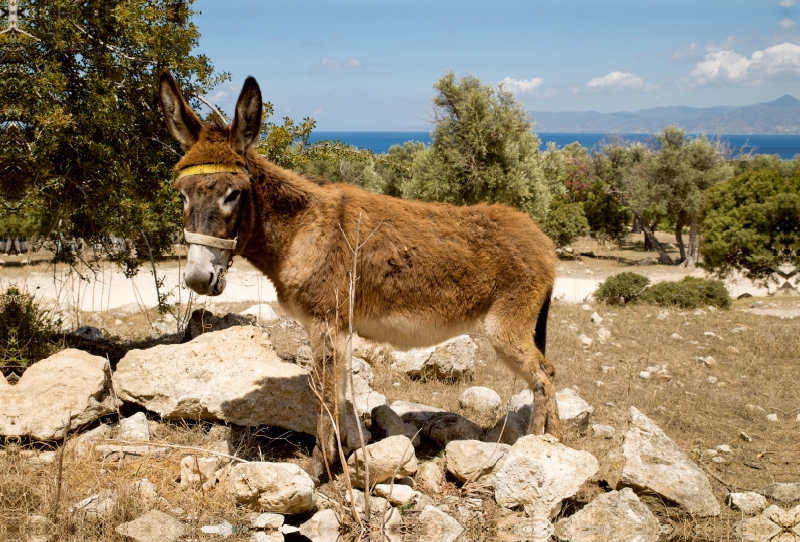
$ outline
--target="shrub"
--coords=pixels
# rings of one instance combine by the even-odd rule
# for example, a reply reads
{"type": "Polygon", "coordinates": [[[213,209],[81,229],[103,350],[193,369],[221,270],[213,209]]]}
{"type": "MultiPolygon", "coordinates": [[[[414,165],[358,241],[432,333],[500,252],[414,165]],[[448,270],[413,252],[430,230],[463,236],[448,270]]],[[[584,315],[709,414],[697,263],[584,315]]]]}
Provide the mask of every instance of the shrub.
{"type": "Polygon", "coordinates": [[[644,301],[663,306],[675,306],[687,309],[695,309],[711,305],[726,309],[731,306],[731,299],[723,283],[716,280],[692,277],[685,277],[681,281],[673,282],[661,282],[646,289],[640,298],[644,301]]]}
{"type": "Polygon", "coordinates": [[[555,243],[557,247],[567,246],[576,239],[589,233],[589,226],[581,203],[570,203],[556,202],[550,205],[550,210],[547,216],[541,224],[543,230],[555,243]]]}
{"type": "Polygon", "coordinates": [[[611,305],[619,305],[636,302],[650,283],[649,278],[632,272],[624,272],[610,277],[600,284],[597,290],[594,294],[595,300],[611,305]]]}
{"type": "Polygon", "coordinates": [[[21,369],[34,362],[53,354],[57,348],[51,339],[56,327],[45,311],[41,310],[31,294],[20,290],[13,285],[8,288],[4,294],[0,294],[0,367],[7,366],[15,366],[21,369]]]}

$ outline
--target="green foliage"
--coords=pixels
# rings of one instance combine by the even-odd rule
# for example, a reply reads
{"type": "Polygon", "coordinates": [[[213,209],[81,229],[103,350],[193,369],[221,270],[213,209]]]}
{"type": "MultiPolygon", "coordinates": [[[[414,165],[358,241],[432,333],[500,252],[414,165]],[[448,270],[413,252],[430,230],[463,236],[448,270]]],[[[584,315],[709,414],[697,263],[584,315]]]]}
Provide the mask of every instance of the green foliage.
{"type": "Polygon", "coordinates": [[[621,245],[627,236],[632,214],[620,201],[609,193],[605,184],[599,181],[594,183],[586,195],[583,204],[583,209],[589,226],[591,238],[604,242],[609,240],[621,245]]]}
{"type": "Polygon", "coordinates": [[[670,281],[662,282],[652,285],[643,292],[640,297],[642,301],[662,306],[672,306],[689,309],[703,308],[712,305],[718,308],[725,309],[730,308],[731,299],[723,283],[715,280],[687,276],[680,281],[674,282],[670,281]]]}
{"type": "Polygon", "coordinates": [[[724,276],[735,269],[744,272],[748,277],[759,280],[768,280],[778,266],[785,264],[792,266],[800,266],[800,167],[796,167],[792,176],[788,178],[778,169],[751,169],[709,190],[706,196],[702,216],[702,238],[701,251],[707,266],[724,276]]]}
{"type": "Polygon", "coordinates": [[[508,90],[483,83],[475,75],[468,75],[458,80],[453,72],[447,72],[434,86],[437,92],[433,100],[436,125],[432,133],[431,147],[415,154],[411,177],[401,184],[402,197],[407,198],[440,201],[458,205],[472,204],[480,202],[501,202],[517,208],[536,218],[545,218],[552,196],[564,189],[559,180],[559,173],[564,164],[562,154],[554,149],[539,154],[539,139],[531,132],[532,124],[523,107],[508,90]]]}
{"type": "Polygon", "coordinates": [[[569,245],[576,239],[589,233],[589,226],[581,203],[569,203],[556,201],[551,204],[549,212],[546,217],[541,223],[542,230],[554,241],[557,247],[561,247],[569,245]]]}
{"type": "Polygon", "coordinates": [[[32,295],[12,285],[4,294],[0,294],[0,366],[14,366],[23,368],[32,363],[49,356],[57,350],[56,345],[51,341],[51,337],[57,330],[58,322],[52,322],[47,312],[40,309],[32,295]]]}
{"type": "Polygon", "coordinates": [[[593,295],[596,300],[611,305],[621,305],[637,302],[650,283],[650,279],[644,276],[630,272],[624,272],[610,277],[600,284],[598,288],[593,295]]]}

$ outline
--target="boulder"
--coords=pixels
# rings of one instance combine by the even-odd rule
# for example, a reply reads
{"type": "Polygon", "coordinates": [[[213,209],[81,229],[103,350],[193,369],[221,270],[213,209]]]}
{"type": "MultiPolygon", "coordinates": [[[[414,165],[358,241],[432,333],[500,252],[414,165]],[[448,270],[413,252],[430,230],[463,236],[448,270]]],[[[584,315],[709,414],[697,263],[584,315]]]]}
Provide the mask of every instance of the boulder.
{"type": "Polygon", "coordinates": [[[598,462],[590,453],[569,448],[559,443],[557,439],[549,435],[526,435],[518,440],[508,451],[503,464],[495,475],[495,500],[501,507],[510,508],[522,505],[529,516],[552,519],[552,515],[558,512],[561,501],[574,495],[585,481],[596,474],[598,470],[598,462]]]}
{"type": "Polygon", "coordinates": [[[340,522],[335,512],[330,509],[325,509],[317,512],[308,520],[300,525],[300,534],[304,536],[313,542],[323,542],[340,540],[340,522]]]}
{"type": "Polygon", "coordinates": [[[656,517],[638,498],[630,488],[602,494],[574,515],[558,521],[555,527],[555,534],[558,540],[564,542],[657,542],[660,538],[660,526],[656,517]]]}
{"type": "Polygon", "coordinates": [[[103,341],[105,338],[101,330],[96,327],[92,326],[85,325],[80,327],[73,332],[73,335],[86,340],[93,341],[103,341]]]}
{"type": "Polygon", "coordinates": [[[605,481],[613,488],[631,487],[638,491],[646,489],[678,504],[690,514],[698,516],[717,516],[720,512],[720,507],[713,494],[708,478],[659,427],[634,407],[630,407],[629,416],[629,428],[625,435],[621,447],[612,449],[603,461],[603,468],[600,479],[605,481]]]}
{"type": "Polygon", "coordinates": [[[261,529],[278,530],[284,525],[285,520],[284,515],[266,512],[264,513],[255,513],[250,516],[250,527],[254,529],[261,529]]]}
{"type": "Polygon", "coordinates": [[[516,412],[511,411],[497,421],[494,427],[484,436],[483,441],[488,443],[499,442],[510,445],[512,445],[521,437],[527,433],[527,422],[520,417],[516,412]]]}
{"type": "Polygon", "coordinates": [[[129,537],[138,542],[172,542],[183,536],[187,531],[186,526],[175,518],[163,512],[156,510],[152,510],[132,521],[120,524],[115,528],[116,532],[124,536],[129,537]]]}
{"type": "Polygon", "coordinates": [[[114,496],[110,491],[105,490],[100,493],[90,496],[73,505],[69,508],[69,512],[74,516],[84,521],[97,522],[111,516],[116,505],[116,500],[114,496]]]}
{"type": "Polygon", "coordinates": [[[462,482],[479,480],[490,483],[493,478],[492,474],[496,473],[502,466],[505,458],[511,447],[510,445],[484,442],[473,440],[456,440],[448,443],[446,449],[446,462],[447,470],[457,479],[462,482]]]}
{"type": "Polygon", "coordinates": [[[353,394],[355,406],[359,414],[370,414],[374,408],[387,404],[386,397],[371,388],[374,377],[371,367],[362,358],[353,358],[353,394]]]}
{"type": "Polygon", "coordinates": [[[425,424],[423,428],[423,434],[444,449],[450,441],[457,440],[479,440],[483,435],[483,429],[473,422],[457,414],[447,412],[433,415],[425,424]]]}
{"type": "Polygon", "coordinates": [[[752,515],[761,513],[766,508],[768,503],[766,497],[754,492],[747,492],[737,493],[735,492],[728,495],[728,502],[731,507],[739,510],[745,514],[752,515]]]}
{"type": "Polygon", "coordinates": [[[121,440],[138,441],[149,441],[151,437],[147,418],[143,412],[139,412],[128,418],[122,418],[119,423],[117,438],[121,440]]]}
{"type": "Polygon", "coordinates": [[[473,419],[494,421],[500,412],[502,405],[502,401],[498,393],[488,387],[474,386],[463,391],[458,400],[461,408],[473,419]]]}
{"type": "MultiPolygon", "coordinates": [[[[572,389],[567,388],[556,393],[556,397],[559,413],[559,417],[562,421],[566,430],[571,430],[583,434],[588,431],[589,423],[594,409],[572,389]]],[[[527,429],[534,400],[533,392],[527,389],[511,397],[509,404],[509,411],[514,411],[524,420],[524,424],[527,429]]]]}
{"type": "Polygon", "coordinates": [[[118,397],[126,402],[137,404],[167,419],[218,420],[244,426],[270,425],[312,434],[316,433],[317,417],[316,398],[310,387],[309,372],[294,364],[283,362],[271,347],[266,330],[252,326],[240,326],[221,331],[205,333],[188,343],[177,345],[159,345],[146,350],[130,350],[118,364],[114,382],[118,397]]]}
{"type": "Polygon", "coordinates": [[[158,457],[168,455],[168,449],[164,447],[145,445],[108,444],[98,445],[94,447],[96,455],[104,462],[116,462],[130,459],[135,460],[141,459],[145,457],[158,457]]]}
{"type": "Polygon", "coordinates": [[[454,518],[438,508],[428,505],[423,510],[419,517],[420,531],[419,542],[453,542],[463,533],[464,529],[462,525],[454,518]]]}
{"type": "Polygon", "coordinates": [[[592,428],[592,435],[597,438],[609,439],[613,438],[615,433],[615,429],[613,426],[597,424],[593,424],[591,428],[592,428]]]}
{"type": "Polygon", "coordinates": [[[461,335],[430,348],[416,349],[406,352],[392,352],[390,356],[392,360],[391,366],[396,370],[402,372],[413,378],[425,377],[452,380],[471,379],[474,375],[477,346],[468,335],[461,335]]]}
{"type": "Polygon", "coordinates": [[[421,493],[408,486],[400,484],[375,484],[374,491],[376,495],[387,499],[392,506],[401,506],[414,504],[420,497],[421,493]]]}
{"type": "Polygon", "coordinates": [[[312,511],[315,506],[314,482],[308,474],[297,465],[289,463],[252,462],[254,463],[240,463],[231,468],[229,478],[229,491],[233,493],[238,503],[250,505],[258,511],[286,514],[298,514],[312,511]]]}
{"type": "Polygon", "coordinates": [[[800,482],[775,482],[764,487],[759,493],[765,496],[787,504],[796,501],[800,501],[800,482]]]}
{"type": "Polygon", "coordinates": [[[110,438],[112,431],[111,427],[105,424],[101,425],[85,433],[79,435],[68,440],[65,451],[74,455],[74,457],[81,459],[91,457],[94,452],[96,446],[107,438],[110,438]]]}
{"type": "Polygon", "coordinates": [[[102,416],[114,412],[116,408],[111,388],[111,374],[108,361],[104,358],[74,349],[65,349],[28,367],[16,385],[0,387],[0,436],[25,436],[39,440],[51,440],[62,439],[67,425],[73,430],[102,416]]]}
{"type": "Polygon", "coordinates": [[[395,401],[389,406],[393,411],[400,416],[404,422],[412,424],[418,428],[423,426],[433,415],[447,412],[443,409],[422,404],[404,401],[395,401]]]}
{"type": "Polygon", "coordinates": [[[185,488],[189,487],[198,488],[210,480],[214,479],[216,473],[222,466],[220,459],[216,456],[208,457],[199,457],[191,455],[184,457],[181,462],[181,478],[180,487],[185,488]]]}
{"type": "MultiPolygon", "coordinates": [[[[380,483],[390,479],[394,476],[412,476],[417,470],[417,461],[413,445],[407,436],[396,435],[366,446],[366,451],[369,462],[370,484],[380,483]]],[[[365,477],[363,449],[359,448],[348,458],[347,463],[350,470],[351,482],[357,487],[363,488],[365,483],[365,477]]]]}
{"type": "Polygon", "coordinates": [[[257,325],[265,325],[275,323],[280,321],[280,317],[272,307],[272,306],[266,303],[263,303],[254,305],[238,314],[242,316],[255,316],[257,325]]]}
{"type": "Polygon", "coordinates": [[[433,493],[437,493],[440,492],[445,481],[444,475],[440,466],[435,461],[425,461],[419,464],[417,472],[415,476],[415,481],[417,485],[433,493]]]}
{"type": "Polygon", "coordinates": [[[398,435],[404,435],[412,440],[415,447],[420,444],[420,437],[417,433],[417,429],[414,425],[404,422],[400,416],[390,407],[385,405],[374,407],[371,413],[371,431],[375,439],[379,440],[388,437],[398,435]]]}
{"type": "Polygon", "coordinates": [[[435,350],[435,347],[421,349],[413,349],[406,352],[397,351],[393,351],[388,355],[391,362],[391,368],[399,372],[401,372],[412,378],[421,378],[425,372],[426,364],[435,350]]]}
{"type": "Polygon", "coordinates": [[[242,315],[229,313],[222,317],[217,316],[208,310],[202,309],[196,309],[192,314],[185,330],[182,342],[188,342],[198,337],[203,334],[224,330],[237,326],[251,326],[257,324],[257,317],[253,315],[242,315]]]}

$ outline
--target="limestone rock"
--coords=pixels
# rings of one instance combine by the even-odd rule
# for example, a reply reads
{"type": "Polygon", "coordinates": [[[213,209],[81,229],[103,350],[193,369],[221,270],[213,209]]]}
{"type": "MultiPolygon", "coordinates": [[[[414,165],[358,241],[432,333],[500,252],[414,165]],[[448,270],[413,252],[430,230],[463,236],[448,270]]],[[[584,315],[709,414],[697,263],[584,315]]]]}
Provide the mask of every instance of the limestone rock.
{"type": "Polygon", "coordinates": [[[483,436],[483,432],[482,428],[473,422],[455,413],[440,413],[430,418],[423,428],[423,434],[444,449],[450,441],[457,440],[479,440],[483,436]]]}
{"type": "Polygon", "coordinates": [[[563,542],[605,542],[609,541],[620,542],[656,542],[660,539],[659,532],[659,522],[653,514],[638,498],[629,487],[619,491],[614,491],[600,495],[581,510],[573,515],[558,522],[555,527],[556,538],[563,542]]]}
{"type": "Polygon", "coordinates": [[[731,507],[739,510],[746,514],[752,515],[761,513],[767,506],[767,501],[765,497],[755,492],[744,492],[742,493],[730,493],[728,496],[728,502],[731,507]]]}
{"type": "Polygon", "coordinates": [[[330,509],[324,509],[317,512],[308,520],[300,526],[300,534],[314,542],[326,542],[339,540],[340,536],[340,522],[335,512],[330,509]]]}
{"type": "Polygon", "coordinates": [[[776,482],[768,485],[761,490],[760,493],[765,496],[785,503],[800,501],[800,482],[793,482],[789,483],[781,482],[776,482]]]}
{"type": "Polygon", "coordinates": [[[443,409],[422,404],[404,401],[395,401],[389,406],[393,411],[399,415],[404,422],[413,424],[418,427],[422,426],[433,416],[438,413],[445,413],[443,409]]]}
{"type": "Polygon", "coordinates": [[[121,524],[115,529],[118,534],[132,538],[138,542],[172,542],[183,536],[187,530],[185,525],[173,517],[163,512],[156,510],[152,510],[132,521],[121,524]]]}
{"type": "Polygon", "coordinates": [[[154,508],[162,498],[159,494],[157,485],[146,478],[138,481],[133,484],[133,489],[138,498],[138,502],[142,503],[145,508],[154,508]]]}
{"type": "Polygon", "coordinates": [[[491,475],[497,472],[502,466],[511,446],[506,444],[499,444],[470,440],[455,440],[448,443],[446,449],[446,460],[447,470],[457,479],[462,482],[491,479],[491,475]]]}
{"type": "Polygon", "coordinates": [[[259,514],[253,514],[250,518],[250,527],[256,529],[263,529],[278,530],[284,523],[285,520],[284,515],[266,512],[259,514]]]}
{"type": "Polygon", "coordinates": [[[378,484],[374,486],[374,491],[377,496],[385,498],[394,506],[400,506],[413,504],[419,499],[421,493],[408,486],[400,484],[378,484]]]}
{"type": "Polygon", "coordinates": [[[66,449],[66,453],[72,453],[77,458],[81,459],[91,457],[95,448],[98,444],[111,436],[111,427],[105,424],[101,425],[87,432],[72,438],[67,441],[66,449]]]}
{"type": "Polygon", "coordinates": [[[251,505],[258,511],[286,514],[298,514],[312,511],[315,506],[314,484],[309,475],[298,466],[290,463],[278,463],[239,463],[231,469],[229,477],[229,489],[235,496],[238,503],[251,505]]]}
{"type": "Polygon", "coordinates": [[[151,437],[150,430],[146,416],[143,412],[139,412],[130,417],[121,419],[119,423],[117,438],[121,440],[140,441],[149,441],[151,437]]]}
{"type": "Polygon", "coordinates": [[[420,444],[420,436],[417,432],[417,428],[414,425],[404,422],[400,416],[391,408],[385,405],[374,407],[371,413],[371,431],[375,439],[379,440],[388,437],[398,435],[404,435],[412,440],[415,447],[420,444]]]}
{"type": "Polygon", "coordinates": [[[468,335],[460,335],[436,346],[434,351],[426,363],[426,374],[430,374],[437,378],[453,380],[471,379],[474,375],[477,346],[468,335]]]}
{"type": "Polygon", "coordinates": [[[357,373],[355,362],[354,365],[353,384],[354,400],[356,408],[359,414],[371,413],[374,408],[387,404],[386,397],[371,388],[372,370],[366,362],[355,357],[353,362],[357,359],[363,364],[362,371],[357,373]]]}
{"type": "Polygon", "coordinates": [[[117,462],[125,460],[137,460],[146,457],[156,457],[168,455],[167,447],[144,445],[110,444],[103,444],[94,447],[96,455],[104,462],[117,462]]]}
{"type": "Polygon", "coordinates": [[[199,457],[191,455],[183,458],[181,462],[181,480],[180,484],[182,488],[192,487],[198,488],[210,480],[214,479],[215,474],[222,466],[219,458],[215,456],[209,457],[199,457]]]}
{"type": "Polygon", "coordinates": [[[426,364],[435,350],[435,347],[420,349],[413,349],[406,352],[392,351],[389,357],[391,361],[391,367],[396,370],[403,373],[412,378],[420,378],[425,372],[426,364]]]}
{"type": "Polygon", "coordinates": [[[280,317],[272,307],[272,306],[266,303],[263,303],[254,305],[238,314],[245,316],[255,316],[257,325],[265,325],[275,323],[280,321],[280,317]]]}
{"type": "Polygon", "coordinates": [[[557,511],[561,501],[574,495],[585,481],[598,471],[598,462],[590,453],[569,448],[561,444],[551,435],[526,435],[518,440],[510,449],[506,455],[504,463],[495,475],[495,499],[500,506],[511,508],[522,505],[527,514],[535,517],[550,518],[552,513],[557,511]]]}
{"type": "MultiPolygon", "coordinates": [[[[371,514],[378,515],[383,514],[386,509],[390,507],[388,500],[382,497],[374,495],[370,495],[369,504],[371,514]]],[[[365,493],[358,489],[353,489],[353,502],[357,510],[362,514],[364,514],[366,507],[366,500],[365,493]]],[[[349,506],[351,502],[348,491],[345,494],[345,499],[349,506]]]]}
{"type": "Polygon", "coordinates": [[[425,461],[419,464],[415,479],[417,485],[433,493],[439,493],[445,480],[441,467],[436,462],[430,461],[425,461]]]}
{"type": "MultiPolygon", "coordinates": [[[[413,446],[407,436],[400,435],[389,437],[365,447],[369,461],[370,477],[370,484],[380,483],[389,479],[396,474],[398,476],[412,476],[417,470],[417,460],[413,446]]],[[[357,487],[364,487],[364,451],[360,447],[348,458],[347,463],[350,470],[351,482],[357,487]]]]}
{"type": "Polygon", "coordinates": [[[613,438],[615,432],[615,428],[611,426],[598,424],[594,424],[592,427],[592,433],[594,437],[599,438],[608,439],[613,438]]]}
{"type": "MultiPolygon", "coordinates": [[[[579,396],[575,390],[567,388],[556,393],[559,415],[566,429],[583,434],[587,432],[594,408],[579,396]]],[[[514,411],[521,417],[527,430],[534,400],[533,392],[529,390],[524,390],[518,394],[512,396],[509,402],[509,410],[514,411]]]]}
{"type": "Polygon", "coordinates": [[[245,426],[270,425],[312,434],[316,433],[317,418],[316,399],[309,385],[309,373],[296,365],[282,361],[273,350],[265,330],[252,326],[240,326],[225,330],[203,334],[189,343],[177,345],[159,345],[146,350],[130,350],[118,364],[114,378],[117,394],[123,401],[137,404],[168,419],[201,419],[218,420],[245,426]]]}
{"type": "Polygon", "coordinates": [[[251,326],[256,324],[257,317],[253,315],[242,315],[229,313],[222,317],[217,316],[208,310],[202,309],[196,309],[192,314],[184,332],[183,342],[188,342],[206,333],[210,333],[227,329],[237,326],[251,326]]]}
{"type": "Polygon", "coordinates": [[[102,491],[101,493],[93,495],[82,500],[69,508],[70,513],[86,521],[96,522],[102,520],[111,515],[116,504],[116,500],[110,491],[102,491]]]}
{"type": "Polygon", "coordinates": [[[467,415],[478,420],[489,420],[494,421],[501,410],[502,405],[502,401],[498,393],[488,387],[474,386],[463,391],[458,400],[460,407],[466,411],[467,415]]]}
{"type": "Polygon", "coordinates": [[[520,415],[510,410],[507,415],[503,416],[488,433],[484,436],[483,441],[488,443],[499,442],[510,445],[513,445],[516,441],[527,433],[527,423],[520,415]]]}
{"type": "Polygon", "coordinates": [[[421,531],[419,539],[420,542],[453,542],[460,536],[464,529],[458,521],[438,508],[428,505],[423,510],[419,517],[420,527],[421,531]]]}
{"type": "Polygon", "coordinates": [[[603,472],[600,478],[606,480],[610,487],[619,489],[626,486],[649,490],[677,503],[691,514],[699,516],[717,516],[720,512],[720,507],[713,494],[707,477],[661,429],[633,406],[629,412],[629,428],[625,435],[621,449],[612,450],[603,461],[603,472]]]}
{"type": "Polygon", "coordinates": [[[81,350],[65,349],[28,367],[16,385],[0,387],[0,436],[26,436],[39,440],[62,440],[69,416],[69,426],[74,429],[115,411],[115,406],[111,388],[111,375],[108,362],[105,358],[89,354],[81,350]]]}
{"type": "Polygon", "coordinates": [[[554,527],[548,518],[540,518],[526,517],[521,513],[516,513],[504,517],[497,522],[497,532],[501,540],[510,542],[513,541],[549,542],[554,533],[554,527]]]}
{"type": "Polygon", "coordinates": [[[734,525],[734,534],[742,540],[749,542],[766,542],[772,540],[775,535],[781,533],[781,528],[769,519],[762,515],[746,519],[734,525]]]}

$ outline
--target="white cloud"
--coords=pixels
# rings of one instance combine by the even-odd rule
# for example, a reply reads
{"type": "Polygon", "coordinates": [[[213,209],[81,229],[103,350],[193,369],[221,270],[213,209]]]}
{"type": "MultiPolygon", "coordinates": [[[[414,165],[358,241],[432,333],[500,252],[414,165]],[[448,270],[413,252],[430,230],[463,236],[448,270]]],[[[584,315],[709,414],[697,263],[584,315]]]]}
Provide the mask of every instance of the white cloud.
{"type": "Polygon", "coordinates": [[[648,91],[657,88],[657,86],[646,82],[640,77],[630,72],[612,71],[608,75],[592,78],[586,85],[587,89],[593,91],[614,91],[635,90],[648,91]]]}
{"type": "Polygon", "coordinates": [[[793,0],[781,0],[777,2],[779,3],[778,4],[785,8],[790,8],[796,4],[797,3],[793,0]]]}
{"type": "Polygon", "coordinates": [[[353,69],[362,67],[362,62],[356,58],[352,58],[346,61],[342,61],[335,59],[324,58],[320,64],[321,67],[333,69],[353,69]]]}
{"type": "Polygon", "coordinates": [[[697,44],[693,42],[683,49],[675,52],[671,56],[671,58],[676,61],[681,62],[694,59],[698,56],[697,48],[697,44]]]}
{"type": "Polygon", "coordinates": [[[543,79],[538,77],[530,79],[526,79],[520,80],[509,77],[505,77],[500,83],[508,90],[515,94],[527,94],[531,93],[543,83],[543,79]]]}
{"type": "Polygon", "coordinates": [[[718,85],[735,84],[759,85],[775,81],[800,80],[800,46],[787,42],[754,52],[749,59],[731,50],[714,52],[707,54],[704,60],[698,63],[693,71],[688,74],[688,79],[698,85],[720,84],[718,85]]]}
{"type": "Polygon", "coordinates": [[[704,47],[707,53],[711,53],[715,52],[731,50],[736,42],[736,35],[730,35],[724,40],[720,44],[715,44],[712,42],[707,43],[704,47]]]}
{"type": "Polygon", "coordinates": [[[320,116],[324,115],[323,108],[317,108],[313,113],[313,115],[318,116],[320,116]]]}
{"type": "Polygon", "coordinates": [[[217,103],[228,98],[231,94],[230,90],[221,89],[211,94],[205,96],[205,99],[212,103],[217,103]]]}
{"type": "Polygon", "coordinates": [[[780,21],[778,24],[780,26],[785,30],[790,30],[796,23],[791,19],[787,17],[780,21]]]}

